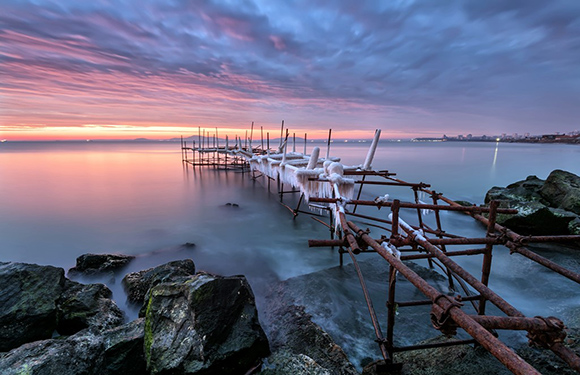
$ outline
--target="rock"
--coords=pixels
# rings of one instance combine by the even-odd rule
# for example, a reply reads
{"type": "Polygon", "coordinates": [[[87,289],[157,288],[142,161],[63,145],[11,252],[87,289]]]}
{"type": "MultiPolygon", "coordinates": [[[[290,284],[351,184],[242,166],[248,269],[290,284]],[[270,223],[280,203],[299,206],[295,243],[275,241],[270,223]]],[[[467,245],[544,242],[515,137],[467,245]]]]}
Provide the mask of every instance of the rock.
{"type": "MultiPolygon", "coordinates": [[[[306,313],[303,306],[290,305],[267,314],[271,314],[268,319],[277,321],[275,329],[270,332],[270,338],[273,348],[292,353],[299,358],[305,356],[311,359],[325,370],[333,374],[358,374],[354,366],[351,364],[343,350],[334,342],[330,336],[311,320],[311,316],[306,313]]],[[[295,357],[292,361],[295,365],[297,360],[295,357]]]]}
{"type": "Polygon", "coordinates": [[[113,375],[117,374],[130,375],[141,375],[146,373],[146,363],[143,350],[144,340],[144,330],[145,320],[142,318],[119,327],[110,330],[103,333],[103,356],[101,368],[96,374],[103,375],[113,375]]]}
{"type": "Polygon", "coordinates": [[[81,375],[88,375],[99,374],[94,371],[100,367],[102,350],[103,346],[101,337],[83,331],[83,334],[78,334],[65,339],[51,339],[25,344],[0,357],[0,367],[2,375],[52,375],[56,374],[81,375]]]}
{"type": "MultiPolygon", "coordinates": [[[[386,374],[417,375],[446,375],[467,374],[490,375],[507,375],[512,373],[482,347],[474,348],[468,344],[448,347],[436,348],[397,353],[394,355],[394,363],[402,363],[402,369],[399,371],[390,371],[386,374]]],[[[426,344],[450,341],[456,339],[440,336],[435,338],[423,341],[419,344],[426,344]]],[[[378,374],[372,370],[374,364],[369,364],[363,371],[363,375],[373,375],[378,374]]]]}
{"type": "Polygon", "coordinates": [[[244,276],[224,277],[201,273],[178,282],[159,284],[151,289],[147,303],[145,326],[145,353],[148,370],[153,374],[243,374],[258,361],[269,354],[268,341],[259,323],[253,293],[244,276]]]}
{"type": "Polygon", "coordinates": [[[525,203],[517,203],[510,206],[518,210],[518,214],[514,215],[497,215],[497,223],[508,227],[516,232],[523,234],[544,235],[560,235],[569,234],[569,223],[577,217],[575,214],[561,209],[550,208],[538,202],[531,202],[525,203]]]}
{"type": "Polygon", "coordinates": [[[195,274],[195,267],[194,262],[190,259],[168,262],[160,266],[137,272],[127,274],[122,280],[122,284],[127,294],[127,298],[129,302],[142,304],[149,289],[154,286],[164,282],[175,281],[177,277],[186,276],[190,276],[195,274]]]}
{"type": "Polygon", "coordinates": [[[262,375],[286,375],[290,374],[297,375],[334,375],[329,371],[321,366],[311,358],[303,354],[295,354],[289,351],[281,350],[271,355],[267,360],[267,362],[260,373],[262,375]]]}
{"type": "Polygon", "coordinates": [[[116,374],[133,375],[141,375],[146,373],[143,352],[143,339],[144,319],[139,319],[123,326],[97,334],[89,330],[84,330],[65,339],[52,339],[26,344],[0,356],[0,372],[4,375],[20,375],[24,374],[45,375],[61,374],[76,375],[112,375],[116,374]]]}
{"type": "Polygon", "coordinates": [[[65,280],[63,269],[50,266],[41,266],[32,264],[16,263],[0,263],[0,351],[7,351],[28,342],[50,338],[56,327],[56,302],[64,288],[65,280]]]}
{"type": "Polygon", "coordinates": [[[504,188],[502,187],[492,187],[487,193],[485,199],[486,204],[493,200],[497,200],[501,202],[520,202],[541,201],[542,197],[539,192],[545,182],[535,176],[528,176],[525,180],[519,181],[511,184],[504,188]]]}
{"type": "Polygon", "coordinates": [[[77,274],[81,273],[87,275],[93,275],[118,270],[126,265],[136,257],[132,256],[119,254],[92,254],[83,254],[76,259],[76,266],[70,269],[69,270],[69,274],[77,274]]]}
{"type": "Polygon", "coordinates": [[[487,192],[485,199],[486,205],[492,200],[500,201],[500,207],[513,208],[519,210],[517,215],[497,214],[497,223],[522,234],[545,235],[561,235],[572,234],[575,227],[572,223],[578,216],[574,210],[580,212],[580,177],[565,171],[554,170],[545,182],[535,176],[530,176],[525,180],[512,183],[505,188],[499,187],[494,187],[487,192]]]}
{"type": "Polygon", "coordinates": [[[111,299],[112,293],[104,284],[91,284],[85,285],[72,281],[68,281],[66,289],[57,301],[57,331],[61,334],[66,335],[70,335],[88,327],[94,328],[101,331],[121,325],[124,319],[123,313],[111,299]]]}
{"type": "Polygon", "coordinates": [[[580,215],[580,177],[572,173],[560,170],[554,170],[549,175],[540,191],[541,196],[552,205],[551,206],[574,212],[575,213],[580,215]]]}
{"type": "Polygon", "coordinates": [[[576,217],[576,218],[570,221],[568,225],[568,230],[571,235],[580,235],[580,217],[576,217]]]}

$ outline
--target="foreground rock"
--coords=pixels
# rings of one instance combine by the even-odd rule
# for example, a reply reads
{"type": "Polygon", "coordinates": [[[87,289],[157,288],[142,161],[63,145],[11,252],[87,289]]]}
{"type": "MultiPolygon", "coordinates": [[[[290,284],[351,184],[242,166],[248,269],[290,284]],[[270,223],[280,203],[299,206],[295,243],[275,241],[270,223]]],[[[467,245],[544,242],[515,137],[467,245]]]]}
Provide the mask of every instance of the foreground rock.
{"type": "Polygon", "coordinates": [[[259,323],[253,293],[244,276],[224,277],[201,273],[179,282],[159,284],[150,290],[146,313],[145,334],[145,353],[148,370],[153,374],[242,374],[257,364],[259,360],[269,354],[268,341],[259,323]]]}
{"type": "Polygon", "coordinates": [[[133,256],[118,254],[93,254],[90,253],[79,256],[76,260],[76,266],[69,269],[69,274],[73,275],[77,274],[92,275],[116,271],[128,265],[135,257],[133,256]]]}
{"type": "Polygon", "coordinates": [[[85,328],[91,327],[98,330],[106,330],[123,324],[124,320],[124,314],[112,300],[112,291],[102,284],[89,284],[85,285],[72,281],[67,281],[67,287],[57,302],[57,329],[60,334],[67,335],[73,334],[85,328]]]}
{"type": "Polygon", "coordinates": [[[143,334],[144,322],[142,318],[126,325],[96,334],[89,330],[82,331],[65,339],[50,339],[26,344],[0,356],[0,367],[2,375],[18,375],[25,374],[44,375],[63,374],[106,375],[122,374],[127,375],[141,375],[145,373],[145,362],[143,354],[143,334]]]}
{"type": "Polygon", "coordinates": [[[62,268],[20,263],[1,263],[0,268],[0,351],[7,351],[29,342],[51,338],[55,330],[60,334],[69,335],[89,327],[96,330],[105,330],[122,324],[124,318],[122,312],[111,299],[111,291],[103,284],[91,284],[85,285],[66,279],[62,268]]]}
{"type": "Polygon", "coordinates": [[[7,351],[28,342],[50,338],[57,326],[56,314],[57,310],[57,301],[64,289],[65,281],[64,270],[56,267],[19,263],[0,263],[0,351],[7,351]]]}
{"type": "Polygon", "coordinates": [[[560,170],[553,170],[545,181],[531,175],[525,180],[516,182],[505,187],[494,187],[487,192],[485,199],[486,205],[492,200],[499,200],[502,207],[514,208],[519,211],[517,215],[498,215],[497,222],[519,233],[540,235],[549,234],[555,235],[562,234],[580,234],[580,177],[571,173],[560,170]]]}
{"type": "MultiPolygon", "coordinates": [[[[394,362],[403,364],[400,371],[391,370],[386,374],[409,375],[446,375],[467,374],[490,375],[508,375],[513,373],[482,347],[475,347],[471,345],[461,345],[449,347],[436,348],[399,353],[395,353],[394,362]]],[[[577,374],[568,365],[549,350],[544,350],[522,346],[514,351],[543,375],[568,375],[577,374]]],[[[580,350],[580,342],[577,338],[577,330],[573,330],[568,345],[575,351],[580,350]]],[[[455,339],[441,336],[420,342],[424,344],[446,342],[455,339]]],[[[378,375],[374,363],[365,367],[362,375],[378,375]]]]}
{"type": "Polygon", "coordinates": [[[160,266],[140,271],[127,274],[122,281],[123,286],[127,294],[128,301],[135,304],[143,304],[147,291],[152,287],[161,283],[175,281],[180,277],[195,275],[195,267],[194,262],[190,259],[168,262],[160,266]]]}

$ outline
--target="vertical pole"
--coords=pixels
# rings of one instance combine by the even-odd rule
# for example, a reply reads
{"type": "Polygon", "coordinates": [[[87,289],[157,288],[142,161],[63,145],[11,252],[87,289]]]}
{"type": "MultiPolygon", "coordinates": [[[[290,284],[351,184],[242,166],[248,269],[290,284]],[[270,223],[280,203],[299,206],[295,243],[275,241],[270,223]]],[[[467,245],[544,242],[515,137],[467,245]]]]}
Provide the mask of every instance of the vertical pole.
{"type": "Polygon", "coordinates": [[[388,312],[387,323],[387,330],[386,345],[388,356],[392,364],[392,360],[394,351],[394,341],[393,343],[394,331],[395,319],[397,308],[395,300],[396,273],[396,269],[391,265],[389,267],[389,285],[387,307],[388,312]]]}
{"type": "MultiPolygon", "coordinates": [[[[482,267],[482,275],[481,282],[486,286],[488,285],[491,268],[492,254],[493,244],[487,244],[485,250],[483,262],[482,267]]],[[[491,237],[495,232],[495,227],[497,210],[499,202],[493,199],[490,203],[489,221],[487,230],[486,237],[491,237]]],[[[485,304],[486,300],[483,295],[480,300],[478,315],[485,315],[485,304]]]]}
{"type": "Polygon", "coordinates": [[[393,239],[397,239],[399,235],[399,212],[400,200],[396,199],[392,203],[391,207],[392,213],[392,223],[391,238],[393,239]]]}
{"type": "MultiPolygon", "coordinates": [[[[422,213],[420,208],[417,208],[417,213],[418,217],[419,227],[423,232],[424,229],[423,221],[422,217],[422,213]]],[[[419,199],[418,192],[416,187],[413,187],[414,196],[416,205],[417,204],[419,204],[419,199]]],[[[432,259],[428,257],[427,261],[428,259],[429,268],[433,269],[434,268],[432,259]]]]}
{"type": "Polygon", "coordinates": [[[326,160],[329,160],[330,151],[331,135],[331,131],[333,130],[329,129],[329,133],[328,137],[327,148],[326,160]]]}
{"type": "MultiPolygon", "coordinates": [[[[361,195],[365,179],[366,179],[366,174],[364,174],[362,178],[361,183],[359,187],[359,190],[357,194],[357,198],[355,199],[359,200],[361,195]]],[[[353,209],[353,213],[356,213],[356,210],[358,206],[358,204],[355,204],[353,209]]]]}
{"type": "Polygon", "coordinates": [[[304,146],[303,155],[306,155],[307,138],[307,133],[305,133],[304,138],[304,146]]]}
{"type": "Polygon", "coordinates": [[[181,151],[182,161],[184,161],[184,154],[183,156],[184,151],[183,138],[183,136],[181,136],[181,140],[180,143],[181,147],[181,151]]]}
{"type": "Polygon", "coordinates": [[[283,134],[284,126],[284,120],[282,120],[281,128],[280,139],[280,143],[279,147],[283,146],[282,145],[283,134]]]}
{"type": "MultiPolygon", "coordinates": [[[[442,231],[442,227],[440,215],[440,211],[437,209],[433,211],[435,215],[438,234],[437,237],[442,238],[443,238],[442,231]]],[[[446,271],[448,280],[448,283],[450,290],[455,290],[453,278],[450,269],[446,267],[446,271]]],[[[433,190],[432,196],[432,200],[434,205],[438,205],[438,194],[434,191],[433,190]]],[[[443,243],[441,246],[441,250],[446,253],[446,247],[443,243]]]]}
{"type": "Polygon", "coordinates": [[[263,126],[261,126],[261,144],[262,154],[264,151],[264,143],[263,130],[263,126]]]}
{"type": "Polygon", "coordinates": [[[295,133],[293,133],[293,147],[292,152],[295,153],[296,151],[296,142],[295,133]]]}

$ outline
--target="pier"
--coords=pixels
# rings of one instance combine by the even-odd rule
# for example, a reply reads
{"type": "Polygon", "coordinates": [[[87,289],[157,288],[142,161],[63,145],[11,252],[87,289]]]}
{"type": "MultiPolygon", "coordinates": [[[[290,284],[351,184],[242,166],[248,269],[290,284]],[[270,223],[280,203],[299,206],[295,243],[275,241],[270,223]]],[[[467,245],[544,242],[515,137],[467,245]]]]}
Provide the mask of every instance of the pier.
{"type": "Polygon", "coordinates": [[[478,343],[515,374],[540,374],[499,339],[495,330],[526,330],[530,345],[550,350],[580,373],[580,357],[562,343],[566,337],[565,323],[556,317],[527,317],[488,287],[494,252],[504,251],[527,258],[579,284],[580,275],[528,249],[527,244],[552,242],[557,243],[580,242],[580,236],[524,236],[496,223],[497,214],[516,214],[517,210],[500,207],[498,201],[491,201],[489,207],[461,205],[433,189],[428,183],[403,181],[389,170],[374,170],[372,164],[382,131],[376,130],[365,159],[360,165],[343,165],[340,158],[330,156],[331,130],[324,154],[320,147],[314,147],[310,154],[306,153],[306,133],[302,152],[282,122],[279,141],[271,145],[269,132],[265,137],[261,127],[259,141],[254,138],[254,124],[244,137],[226,138],[223,145],[218,137],[218,128],[213,134],[199,129],[197,142],[181,142],[182,162],[194,168],[210,168],[248,173],[248,178],[264,180],[268,191],[274,189],[280,201],[296,219],[301,214],[308,215],[328,229],[330,238],[309,240],[308,247],[331,247],[337,249],[340,266],[347,255],[355,267],[383,362],[376,364],[376,373],[386,373],[397,368],[392,356],[398,352],[472,343],[478,343]],[[444,334],[454,336],[459,327],[470,335],[472,339],[425,345],[397,346],[393,343],[397,309],[421,305],[431,306],[430,317],[433,327],[444,334]],[[356,257],[362,253],[372,253],[390,265],[389,275],[385,282],[388,295],[386,323],[379,321],[356,257]],[[450,233],[443,228],[441,214],[447,211],[459,212],[469,216],[486,228],[484,237],[472,238],[450,233]],[[440,291],[404,264],[405,260],[425,259],[431,268],[438,268],[446,278],[450,293],[440,291]],[[402,275],[426,296],[425,300],[399,301],[396,294],[397,274],[402,275]],[[481,274],[473,275],[453,260],[460,256],[479,256],[481,260],[481,274]],[[385,189],[384,193],[371,200],[360,199],[364,186],[385,189]],[[293,208],[284,201],[285,194],[295,194],[300,198],[293,208]],[[500,316],[486,315],[486,308],[490,303],[506,315],[500,316]],[[361,220],[374,229],[361,229],[361,220]]]}

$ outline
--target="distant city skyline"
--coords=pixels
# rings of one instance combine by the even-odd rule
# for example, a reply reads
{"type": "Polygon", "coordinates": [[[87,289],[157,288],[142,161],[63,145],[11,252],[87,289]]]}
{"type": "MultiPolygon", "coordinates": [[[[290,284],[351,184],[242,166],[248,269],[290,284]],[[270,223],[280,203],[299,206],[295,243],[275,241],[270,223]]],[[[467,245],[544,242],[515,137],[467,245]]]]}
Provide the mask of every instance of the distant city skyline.
{"type": "Polygon", "coordinates": [[[437,137],[442,134],[515,133],[545,134],[556,128],[565,134],[580,128],[580,2],[560,0],[545,2],[505,2],[501,0],[456,2],[439,1],[383,2],[365,0],[354,3],[346,0],[273,2],[262,0],[250,0],[234,3],[220,0],[178,1],[145,0],[141,2],[49,0],[4,0],[0,6],[0,140],[169,138],[195,133],[198,125],[208,130],[217,127],[229,135],[242,135],[252,122],[274,133],[283,119],[291,131],[322,139],[331,127],[336,138],[370,138],[377,127],[383,129],[383,138],[437,137]]]}

